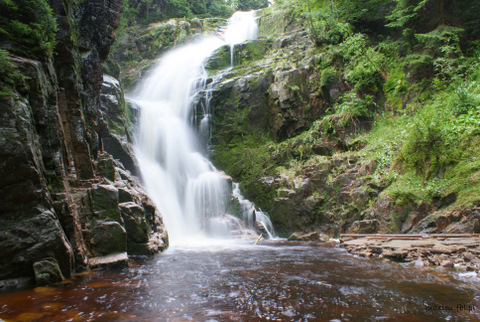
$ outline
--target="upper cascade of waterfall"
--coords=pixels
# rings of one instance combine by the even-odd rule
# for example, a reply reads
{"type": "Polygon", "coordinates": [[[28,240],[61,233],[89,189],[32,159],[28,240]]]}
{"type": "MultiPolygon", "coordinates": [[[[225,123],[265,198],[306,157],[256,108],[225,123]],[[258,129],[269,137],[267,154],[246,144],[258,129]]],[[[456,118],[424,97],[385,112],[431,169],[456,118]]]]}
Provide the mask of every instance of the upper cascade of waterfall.
{"type": "MultiPolygon", "coordinates": [[[[203,66],[208,57],[217,49],[223,45],[240,43],[247,40],[256,38],[258,29],[256,23],[255,12],[236,12],[229,21],[221,36],[207,36],[181,47],[175,49],[163,55],[150,74],[140,85],[131,99],[141,108],[135,146],[135,152],[146,188],[150,196],[162,214],[168,231],[171,244],[188,244],[197,243],[204,237],[230,237],[243,226],[241,220],[227,213],[232,200],[232,180],[222,172],[218,171],[203,153],[198,134],[192,126],[191,118],[195,99],[201,91],[205,92],[207,75],[203,66]]],[[[200,124],[203,128],[208,121],[209,112],[205,107],[200,124]]],[[[264,220],[269,220],[263,227],[272,227],[269,218],[260,216],[264,220]]]]}
{"type": "Polygon", "coordinates": [[[229,20],[228,24],[223,34],[223,37],[226,44],[233,45],[241,43],[247,40],[253,40],[257,38],[258,32],[258,25],[256,19],[255,11],[245,12],[240,11],[233,14],[233,16],[229,20]]]}

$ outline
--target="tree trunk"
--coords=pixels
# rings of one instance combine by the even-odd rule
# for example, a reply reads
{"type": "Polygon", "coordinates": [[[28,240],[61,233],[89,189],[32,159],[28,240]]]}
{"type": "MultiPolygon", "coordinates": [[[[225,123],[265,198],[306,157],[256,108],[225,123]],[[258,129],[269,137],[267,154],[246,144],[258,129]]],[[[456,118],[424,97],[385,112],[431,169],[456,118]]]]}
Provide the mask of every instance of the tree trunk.
{"type": "Polygon", "coordinates": [[[441,25],[446,25],[445,15],[444,6],[444,0],[440,0],[439,3],[440,7],[441,25]]]}
{"type": "MultiPolygon", "coordinates": [[[[309,14],[309,20],[312,36],[314,40],[314,41],[317,45],[319,44],[319,40],[315,30],[312,17],[309,14]]],[[[307,5],[308,13],[311,14],[311,11],[310,0],[307,0],[307,5]]]]}

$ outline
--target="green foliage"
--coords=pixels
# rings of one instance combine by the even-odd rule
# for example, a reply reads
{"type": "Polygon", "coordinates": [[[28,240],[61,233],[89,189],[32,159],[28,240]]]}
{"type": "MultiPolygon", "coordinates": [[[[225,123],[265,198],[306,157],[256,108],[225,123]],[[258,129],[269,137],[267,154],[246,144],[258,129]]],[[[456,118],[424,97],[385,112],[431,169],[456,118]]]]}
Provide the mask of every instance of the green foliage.
{"type": "Polygon", "coordinates": [[[480,161],[478,157],[480,154],[480,143],[479,134],[477,131],[477,134],[469,139],[469,142],[461,142],[461,146],[465,147],[461,153],[459,162],[451,169],[445,175],[448,187],[446,191],[457,195],[457,204],[468,207],[468,206],[477,205],[480,203],[480,161]]]}
{"type": "Polygon", "coordinates": [[[389,107],[392,111],[402,111],[406,105],[410,88],[410,82],[408,81],[402,65],[398,64],[389,69],[389,76],[383,86],[384,91],[386,96],[389,107]]]}
{"type": "Polygon", "coordinates": [[[14,64],[8,55],[8,53],[6,50],[0,49],[0,99],[4,99],[12,95],[14,86],[23,80],[23,76],[16,68],[14,64]]]}
{"type": "Polygon", "coordinates": [[[332,67],[326,67],[328,68],[322,70],[321,72],[320,81],[320,86],[323,87],[328,87],[334,84],[339,81],[340,77],[340,74],[332,67]]]}
{"type": "Polygon", "coordinates": [[[227,3],[228,3],[234,8],[237,10],[242,11],[246,11],[255,10],[267,7],[269,5],[269,1],[267,0],[228,0],[227,3]]]}
{"type": "Polygon", "coordinates": [[[391,15],[387,17],[391,21],[387,26],[400,30],[406,44],[411,49],[416,46],[419,35],[424,34],[428,37],[438,36],[437,32],[430,34],[433,31],[443,28],[449,28],[456,27],[465,30],[465,36],[470,38],[475,35],[479,35],[478,25],[480,21],[478,14],[471,14],[475,12],[479,13],[480,7],[479,1],[459,0],[397,0],[397,4],[391,15]]]}
{"type": "Polygon", "coordinates": [[[46,0],[19,0],[14,2],[9,0],[0,0],[0,24],[2,27],[0,30],[0,42],[9,43],[12,45],[9,50],[13,53],[32,58],[37,58],[52,54],[53,50],[56,45],[55,37],[57,29],[56,22],[53,13],[46,0]]]}
{"type": "Polygon", "coordinates": [[[392,0],[366,0],[364,1],[337,1],[338,12],[338,16],[349,23],[350,23],[363,32],[378,32],[379,29],[382,29],[387,22],[386,18],[392,11],[392,0]]]}
{"type": "Polygon", "coordinates": [[[307,24],[309,33],[313,41],[318,45],[325,43],[334,44],[340,43],[354,32],[350,24],[336,19],[334,15],[330,13],[323,6],[313,10],[312,7],[307,4],[308,5],[302,4],[301,6],[297,6],[298,14],[307,24]]]}
{"type": "Polygon", "coordinates": [[[373,97],[367,94],[364,99],[359,98],[356,92],[352,91],[345,94],[342,98],[341,103],[336,103],[334,106],[335,114],[334,114],[326,119],[336,119],[336,126],[343,127],[349,126],[350,123],[363,118],[368,118],[372,116],[375,109],[376,105],[373,101],[373,97]]]}
{"type": "Polygon", "coordinates": [[[357,91],[364,91],[372,93],[377,93],[383,80],[382,77],[382,72],[385,73],[385,69],[384,64],[385,58],[383,54],[378,52],[373,48],[368,46],[367,38],[365,34],[358,33],[349,37],[337,47],[336,53],[342,57],[347,62],[345,76],[346,80],[354,86],[357,91]]]}
{"type": "Polygon", "coordinates": [[[449,147],[450,142],[444,130],[445,115],[436,109],[430,108],[420,110],[408,128],[409,134],[397,157],[397,162],[401,163],[405,171],[411,171],[420,176],[424,176],[427,181],[433,175],[435,176],[445,172],[446,167],[450,165],[452,158],[449,147]]]}
{"type": "Polygon", "coordinates": [[[117,35],[120,36],[121,34],[125,29],[127,27],[135,25],[137,22],[138,17],[139,13],[139,7],[135,8],[133,5],[134,2],[131,0],[124,0],[123,3],[123,8],[117,32],[117,35]]]}
{"type": "Polygon", "coordinates": [[[480,202],[480,166],[478,162],[480,133],[480,74],[478,67],[478,56],[467,59],[462,56],[461,63],[466,66],[461,77],[450,77],[449,83],[439,78],[432,79],[433,86],[421,89],[426,93],[418,96],[418,86],[414,83],[410,84],[402,73],[402,64],[397,64],[390,72],[390,76],[385,85],[388,104],[405,105],[405,109],[393,109],[395,114],[385,116],[365,138],[368,143],[362,153],[375,159],[379,165],[375,175],[378,181],[387,180],[389,186],[386,192],[400,205],[422,201],[432,202],[433,198],[439,198],[451,194],[457,196],[455,205],[470,206],[480,202]],[[413,96],[414,100],[398,100],[395,93],[405,96],[413,96]],[[405,113],[401,116],[393,116],[399,112],[405,113]]]}
{"type": "Polygon", "coordinates": [[[214,17],[219,17],[228,18],[234,11],[234,7],[223,0],[198,0],[194,1],[184,0],[127,0],[122,15],[121,22],[121,29],[136,23],[148,24],[154,22],[166,20],[173,18],[190,18],[197,17],[201,18],[214,17]]]}

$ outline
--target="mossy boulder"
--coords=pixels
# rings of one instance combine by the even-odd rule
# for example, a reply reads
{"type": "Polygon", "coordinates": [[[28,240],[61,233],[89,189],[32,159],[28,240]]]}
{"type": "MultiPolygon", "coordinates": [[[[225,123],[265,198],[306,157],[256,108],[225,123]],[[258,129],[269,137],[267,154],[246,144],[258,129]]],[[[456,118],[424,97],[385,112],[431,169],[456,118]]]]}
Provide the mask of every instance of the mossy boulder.
{"type": "Polygon", "coordinates": [[[124,203],[119,206],[121,210],[128,236],[133,240],[139,243],[144,243],[148,242],[148,237],[149,227],[145,219],[144,213],[144,209],[134,203],[130,202],[131,203],[124,203]]]}
{"type": "Polygon", "coordinates": [[[224,45],[217,49],[208,59],[205,65],[205,67],[208,71],[212,72],[225,69],[231,66],[231,47],[228,45],[224,45]]]}
{"type": "Polygon", "coordinates": [[[57,282],[63,281],[65,278],[62,273],[58,261],[52,257],[48,257],[34,263],[33,266],[34,273],[36,285],[43,286],[57,282]]]}
{"type": "Polygon", "coordinates": [[[95,219],[112,220],[121,223],[122,219],[118,207],[118,189],[111,185],[102,184],[100,185],[96,185],[89,190],[89,195],[90,197],[93,214],[95,214],[95,219]]]}
{"type": "Polygon", "coordinates": [[[96,257],[126,252],[127,250],[127,235],[124,227],[119,222],[115,221],[95,220],[91,222],[90,229],[90,236],[89,240],[91,253],[96,257]]]}

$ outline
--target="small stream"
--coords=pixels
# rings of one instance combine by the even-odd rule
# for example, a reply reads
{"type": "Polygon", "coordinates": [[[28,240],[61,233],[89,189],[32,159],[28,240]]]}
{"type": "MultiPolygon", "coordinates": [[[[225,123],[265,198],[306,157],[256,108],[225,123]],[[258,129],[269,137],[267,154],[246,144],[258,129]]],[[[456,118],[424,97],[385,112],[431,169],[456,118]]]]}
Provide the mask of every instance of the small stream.
{"type": "Polygon", "coordinates": [[[354,257],[340,249],[302,243],[271,242],[263,245],[242,244],[204,245],[188,248],[171,248],[164,253],[149,259],[141,258],[134,259],[127,268],[115,270],[99,270],[79,275],[63,283],[49,287],[43,287],[6,294],[0,294],[0,319],[7,321],[378,321],[480,321],[480,289],[478,282],[459,279],[457,275],[445,270],[433,270],[377,260],[354,257]]]}

